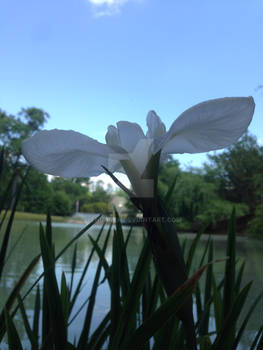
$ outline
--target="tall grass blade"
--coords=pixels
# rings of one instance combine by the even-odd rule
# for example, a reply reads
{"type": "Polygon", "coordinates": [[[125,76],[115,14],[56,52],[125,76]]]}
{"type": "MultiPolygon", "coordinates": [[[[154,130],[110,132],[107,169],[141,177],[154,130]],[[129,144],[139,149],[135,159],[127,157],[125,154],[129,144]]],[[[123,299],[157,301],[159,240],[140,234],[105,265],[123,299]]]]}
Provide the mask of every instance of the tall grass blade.
{"type": "MultiPolygon", "coordinates": [[[[63,270],[61,277],[61,282],[60,295],[61,299],[62,311],[63,312],[65,325],[67,325],[68,321],[70,306],[70,292],[66,282],[66,279],[64,271],[63,270]]],[[[67,331],[67,326],[66,329],[67,331]]]]}
{"type": "Polygon", "coordinates": [[[246,328],[248,322],[250,318],[253,313],[253,312],[261,299],[263,295],[263,293],[260,293],[258,297],[255,300],[247,313],[245,318],[240,327],[231,350],[236,350],[240,342],[242,336],[246,328]]]}
{"type": "Polygon", "coordinates": [[[52,246],[52,228],[50,212],[47,213],[46,222],[46,236],[47,242],[50,247],[52,246]]]}
{"type": "Polygon", "coordinates": [[[71,267],[71,275],[69,291],[70,291],[70,295],[72,295],[73,285],[74,278],[76,266],[77,254],[77,242],[74,246],[73,254],[72,258],[71,267]]]}
{"type": "MultiPolygon", "coordinates": [[[[41,255],[37,255],[31,262],[25,270],[12,290],[5,304],[4,308],[9,312],[10,312],[14,302],[16,299],[28,277],[38,262],[41,255]]],[[[0,340],[2,339],[5,333],[5,318],[4,311],[2,311],[0,317],[0,340]]]]}
{"type": "Polygon", "coordinates": [[[4,209],[5,208],[6,208],[5,213],[2,218],[0,222],[0,230],[5,220],[7,213],[10,208],[13,201],[15,197],[15,191],[13,194],[11,190],[15,180],[17,176],[17,174],[14,170],[14,172],[8,183],[1,199],[0,206],[0,215],[4,209]]]}
{"type": "MultiPolygon", "coordinates": [[[[96,296],[99,282],[99,278],[101,273],[102,263],[103,262],[99,261],[96,272],[91,291],[90,298],[88,306],[85,317],[85,319],[82,331],[80,337],[78,345],[78,349],[82,350],[86,349],[90,330],[92,317],[95,304],[96,296]]],[[[105,254],[107,247],[110,234],[109,230],[108,233],[105,239],[102,250],[103,255],[106,255],[105,254]]]]}
{"type": "Polygon", "coordinates": [[[5,308],[4,312],[5,316],[5,320],[7,332],[8,340],[9,350],[23,350],[18,333],[16,329],[12,319],[9,315],[8,311],[5,308]]]}
{"type": "MultiPolygon", "coordinates": [[[[65,247],[57,254],[55,258],[55,262],[59,259],[72,244],[78,239],[90,228],[98,221],[101,216],[100,214],[97,218],[95,218],[92,222],[87,225],[67,243],[65,247]]],[[[32,290],[34,288],[44,275],[44,271],[36,280],[26,292],[23,296],[22,299],[23,300],[27,297],[32,290]]]]}
{"type": "Polygon", "coordinates": [[[37,334],[34,333],[31,329],[30,324],[28,318],[26,314],[25,308],[22,300],[19,294],[18,296],[18,303],[21,313],[23,321],[24,326],[26,331],[26,333],[31,345],[31,349],[34,350],[38,349],[38,341],[37,334]]]}
{"type": "Polygon", "coordinates": [[[243,276],[244,272],[245,265],[245,261],[244,261],[241,266],[238,272],[237,278],[236,279],[235,288],[236,292],[239,292],[243,276]]]}
{"type": "MultiPolygon", "coordinates": [[[[212,299],[211,297],[212,285],[213,265],[214,264],[210,264],[207,269],[206,272],[205,288],[204,303],[203,317],[199,330],[200,335],[206,335],[208,332],[209,321],[210,313],[210,306],[212,299]]],[[[213,242],[214,241],[210,240],[208,256],[208,262],[213,261],[213,242]]]]}
{"type": "Polygon", "coordinates": [[[117,325],[117,329],[115,330],[114,337],[111,341],[109,349],[113,350],[120,348],[122,341],[125,337],[125,335],[130,334],[135,327],[136,313],[138,309],[139,303],[140,298],[145,284],[145,280],[148,272],[151,259],[151,253],[149,245],[148,240],[145,240],[144,245],[138,260],[134,274],[132,280],[130,289],[128,294],[125,299],[121,314],[117,325]],[[129,316],[127,319],[127,314],[129,316]]]}
{"type": "Polygon", "coordinates": [[[205,227],[203,227],[203,229],[199,231],[197,235],[195,237],[191,244],[186,261],[186,268],[188,275],[190,272],[190,271],[195,254],[198,243],[199,242],[201,237],[205,230],[205,227]]]}
{"type": "Polygon", "coordinates": [[[45,274],[45,279],[46,285],[45,285],[47,297],[48,313],[50,324],[51,333],[53,338],[55,347],[59,349],[67,348],[67,335],[66,326],[63,313],[63,310],[59,293],[55,272],[54,258],[53,251],[50,247],[45,236],[40,229],[40,244],[45,274]]]}
{"type": "Polygon", "coordinates": [[[116,231],[117,239],[118,249],[120,252],[120,282],[122,290],[123,295],[126,295],[129,289],[130,285],[130,280],[128,262],[126,250],[126,245],[124,241],[123,233],[121,224],[118,212],[117,212],[115,208],[116,226],[116,231]]]}
{"type": "MultiPolygon", "coordinates": [[[[93,256],[96,250],[94,244],[98,244],[98,240],[99,241],[105,226],[105,223],[104,223],[101,228],[101,229],[98,234],[95,241],[93,240],[91,236],[89,236],[89,238],[92,242],[93,244],[93,248],[92,248],[88,258],[81,275],[79,279],[78,283],[72,298],[71,300],[70,311],[71,311],[76,301],[79,294],[85,277],[89,266],[93,256]]],[[[107,236],[111,230],[111,225],[110,225],[107,236]]],[[[72,321],[71,319],[70,324],[72,321]]],[[[75,317],[74,315],[73,319],[75,317]]]]}
{"type": "Polygon", "coordinates": [[[90,337],[87,348],[92,349],[96,346],[95,345],[99,343],[101,338],[103,335],[111,318],[110,312],[108,312],[99,325],[90,337]]]}
{"type": "Polygon", "coordinates": [[[225,320],[221,328],[217,334],[217,336],[211,348],[211,350],[231,349],[234,343],[233,334],[234,329],[236,328],[232,326],[235,325],[238,318],[239,317],[251,286],[252,282],[250,282],[244,287],[235,299],[226,319],[225,320]]]}
{"type": "Polygon", "coordinates": [[[121,306],[120,283],[120,262],[121,264],[120,257],[121,253],[118,238],[117,232],[116,231],[114,232],[113,241],[112,255],[111,276],[111,330],[110,347],[115,334],[117,328],[120,321],[121,306]]]}
{"type": "Polygon", "coordinates": [[[8,222],[5,232],[1,247],[0,254],[0,278],[1,280],[2,272],[4,267],[6,254],[7,254],[8,245],[10,237],[11,231],[12,226],[16,209],[18,201],[19,198],[21,193],[24,182],[27,175],[27,173],[26,173],[22,180],[22,181],[17,191],[14,202],[11,212],[8,222]]]}
{"type": "Polygon", "coordinates": [[[214,314],[216,327],[216,331],[219,332],[220,329],[222,324],[223,316],[223,302],[220,291],[218,288],[214,274],[213,274],[212,278],[213,294],[213,298],[214,314]]]}
{"type": "Polygon", "coordinates": [[[105,257],[101,249],[96,241],[91,237],[89,237],[92,243],[95,250],[98,255],[104,269],[105,275],[101,283],[102,283],[107,279],[109,286],[112,290],[112,266],[110,266],[105,257]]]}
{"type": "Polygon", "coordinates": [[[228,313],[232,306],[235,294],[235,271],[236,265],[235,267],[236,261],[235,246],[236,242],[235,235],[235,210],[233,210],[229,224],[228,236],[227,241],[227,253],[228,259],[225,266],[225,274],[224,295],[223,299],[224,313],[224,318],[227,318],[228,313]]]}
{"type": "Polygon", "coordinates": [[[259,329],[253,341],[249,350],[255,350],[260,338],[262,337],[263,333],[263,324],[259,329]]]}
{"type": "Polygon", "coordinates": [[[147,321],[132,333],[121,346],[120,349],[123,350],[141,349],[144,343],[150,339],[170,318],[177,313],[192,293],[196,285],[202,274],[207,267],[206,265],[200,269],[179,288],[167,299],[165,303],[158,308],[147,321]]]}
{"type": "Polygon", "coordinates": [[[39,333],[39,329],[40,311],[40,293],[39,286],[37,286],[37,290],[35,300],[34,309],[33,326],[33,332],[35,335],[37,339],[37,343],[38,341],[39,333]]]}

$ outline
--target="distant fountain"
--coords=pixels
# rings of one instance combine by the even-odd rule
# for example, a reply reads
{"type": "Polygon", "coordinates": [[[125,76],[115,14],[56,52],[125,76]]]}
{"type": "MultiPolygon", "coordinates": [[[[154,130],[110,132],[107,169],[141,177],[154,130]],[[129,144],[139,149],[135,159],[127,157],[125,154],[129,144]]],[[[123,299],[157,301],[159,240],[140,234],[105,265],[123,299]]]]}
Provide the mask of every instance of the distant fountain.
{"type": "Polygon", "coordinates": [[[75,205],[75,214],[79,213],[79,200],[76,200],[75,205]]]}

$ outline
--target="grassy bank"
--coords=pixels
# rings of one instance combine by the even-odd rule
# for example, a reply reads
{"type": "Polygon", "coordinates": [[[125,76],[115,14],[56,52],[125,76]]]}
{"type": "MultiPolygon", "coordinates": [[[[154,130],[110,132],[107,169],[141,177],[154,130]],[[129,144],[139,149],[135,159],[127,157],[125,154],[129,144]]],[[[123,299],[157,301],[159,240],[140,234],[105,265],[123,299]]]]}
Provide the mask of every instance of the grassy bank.
{"type": "MultiPolygon", "coordinates": [[[[46,215],[44,214],[40,214],[25,212],[16,212],[15,215],[15,220],[20,220],[39,221],[46,221],[46,215]]],[[[68,217],[56,216],[52,216],[52,221],[55,222],[72,222],[72,218],[68,217]]],[[[8,217],[10,214],[10,212],[8,212],[8,217]]],[[[1,218],[3,214],[1,214],[0,217],[1,218]]]]}

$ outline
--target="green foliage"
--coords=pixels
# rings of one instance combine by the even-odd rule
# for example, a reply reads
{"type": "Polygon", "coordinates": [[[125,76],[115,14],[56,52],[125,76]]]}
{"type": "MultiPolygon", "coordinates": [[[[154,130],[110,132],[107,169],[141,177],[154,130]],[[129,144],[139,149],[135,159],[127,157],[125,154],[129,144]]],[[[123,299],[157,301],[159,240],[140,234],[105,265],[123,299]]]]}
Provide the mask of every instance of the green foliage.
{"type": "MultiPolygon", "coordinates": [[[[5,153],[3,147],[0,150],[0,186],[3,190],[0,200],[0,214],[2,213],[0,221],[0,235],[1,239],[0,254],[0,281],[1,283],[2,274],[6,265],[7,254],[12,254],[12,249],[10,252],[9,245],[15,212],[27,174],[26,173],[18,184],[15,169],[7,185],[5,183],[5,179],[3,175],[7,164],[5,161],[5,153]],[[11,207],[10,215],[7,215],[8,211],[11,207]],[[15,189],[13,185],[15,181],[16,183],[15,189]]],[[[10,316],[10,312],[13,305],[26,280],[38,262],[40,256],[36,256],[25,269],[23,273],[16,283],[6,301],[2,310],[0,310],[0,342],[7,330],[8,340],[10,345],[10,349],[22,349],[19,338],[12,319],[10,316]]]]}
{"type": "MultiPolygon", "coordinates": [[[[177,166],[173,167],[170,164],[169,167],[163,166],[161,170],[161,174],[158,187],[161,197],[164,198],[168,190],[171,179],[173,176],[173,181],[176,179],[173,192],[169,194],[169,208],[172,215],[184,222],[192,223],[196,221],[200,221],[204,223],[228,218],[232,210],[232,204],[225,200],[221,199],[217,193],[217,183],[208,183],[202,174],[199,173],[180,171],[177,166]]],[[[243,211],[239,211],[238,214],[241,212],[243,215],[243,211]]]]}
{"type": "Polygon", "coordinates": [[[212,164],[205,167],[205,177],[207,181],[217,181],[219,186],[219,192],[222,197],[233,202],[245,202],[249,208],[249,212],[253,214],[258,203],[258,191],[256,183],[259,179],[259,176],[262,180],[263,166],[263,148],[258,145],[254,136],[247,134],[245,134],[241,139],[230,147],[225,151],[217,155],[210,155],[209,158],[212,164]]]}
{"type": "Polygon", "coordinates": [[[66,216],[70,215],[72,212],[72,205],[71,201],[65,192],[61,191],[55,191],[52,197],[52,204],[50,212],[55,215],[66,216]]]}
{"type": "Polygon", "coordinates": [[[97,185],[94,191],[92,191],[92,195],[89,197],[89,201],[90,203],[101,202],[108,203],[110,201],[111,197],[111,196],[108,192],[104,190],[102,186],[98,185],[97,185]]]}
{"type": "Polygon", "coordinates": [[[34,213],[42,213],[46,214],[51,208],[52,203],[53,191],[45,175],[40,173],[36,169],[31,168],[26,180],[26,183],[22,191],[21,198],[19,203],[18,210],[34,213]]]}
{"type": "Polygon", "coordinates": [[[187,171],[182,171],[177,162],[164,164],[160,170],[158,189],[161,197],[164,198],[171,183],[176,179],[174,189],[169,199],[169,208],[170,212],[176,219],[180,228],[189,227],[191,228],[191,224],[199,222],[203,223],[216,225],[217,222],[225,220],[230,216],[233,206],[236,208],[236,217],[245,217],[243,222],[244,228],[253,215],[259,217],[250,225],[249,232],[255,231],[254,226],[257,231],[262,231],[255,226],[260,224],[260,207],[256,212],[256,208],[263,202],[263,148],[258,145],[255,137],[249,134],[245,134],[240,140],[224,151],[213,155],[209,155],[210,163],[204,165],[203,169],[191,169],[187,171]]]}
{"type": "Polygon", "coordinates": [[[230,216],[234,206],[236,210],[236,217],[244,216],[248,213],[248,209],[246,204],[244,203],[232,203],[228,201],[220,199],[216,199],[209,202],[209,206],[202,212],[196,216],[196,220],[206,224],[213,223],[211,224],[216,224],[216,222],[223,220],[227,220],[230,216]]]}
{"type": "Polygon", "coordinates": [[[81,210],[82,212],[93,213],[97,213],[108,214],[110,210],[109,211],[109,206],[107,203],[103,202],[93,202],[91,203],[85,203],[81,206],[81,210]]]}
{"type": "Polygon", "coordinates": [[[248,228],[246,232],[250,235],[258,237],[263,237],[263,203],[262,203],[258,205],[256,209],[255,216],[250,222],[248,226],[248,228]]]}
{"type": "Polygon", "coordinates": [[[23,140],[29,137],[36,131],[42,128],[44,124],[50,116],[46,112],[40,109],[33,107],[24,109],[23,107],[17,116],[9,115],[4,111],[0,110],[0,138],[1,142],[5,147],[9,149],[10,155],[19,157],[21,154],[21,144],[23,140]]]}
{"type": "MultiPolygon", "coordinates": [[[[69,180],[57,177],[54,177],[51,182],[51,186],[54,191],[55,192],[60,191],[66,193],[69,198],[70,198],[71,202],[74,202],[76,200],[86,196],[88,192],[88,191],[87,187],[82,186],[81,183],[74,180],[69,180]]],[[[86,179],[86,182],[88,182],[88,179],[86,179]]]]}

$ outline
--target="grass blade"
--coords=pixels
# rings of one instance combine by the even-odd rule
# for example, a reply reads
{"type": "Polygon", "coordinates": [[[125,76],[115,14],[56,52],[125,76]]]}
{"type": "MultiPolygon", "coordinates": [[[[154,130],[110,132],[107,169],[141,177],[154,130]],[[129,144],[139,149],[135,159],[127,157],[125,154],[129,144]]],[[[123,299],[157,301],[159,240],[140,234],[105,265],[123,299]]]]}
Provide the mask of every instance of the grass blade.
{"type": "Polygon", "coordinates": [[[118,323],[117,328],[114,334],[114,338],[111,340],[110,349],[117,349],[121,346],[122,340],[126,335],[131,333],[135,324],[135,319],[136,313],[138,309],[139,302],[143,288],[145,284],[145,279],[147,275],[149,269],[149,265],[151,260],[151,253],[149,243],[146,239],[138,261],[136,267],[131,284],[129,292],[125,300],[121,315],[118,323]],[[129,316],[127,319],[127,314],[129,316]]]}
{"type": "Polygon", "coordinates": [[[5,309],[4,313],[5,315],[5,320],[7,332],[8,340],[9,350],[23,350],[18,333],[16,329],[12,319],[9,315],[8,311],[5,309]]]}
{"type": "Polygon", "coordinates": [[[232,346],[234,342],[233,335],[233,326],[236,322],[242,310],[242,308],[246,299],[251,286],[252,282],[251,282],[244,287],[236,298],[230,311],[229,311],[228,315],[223,324],[223,325],[217,334],[217,336],[211,348],[211,350],[217,350],[228,349],[232,346]]]}
{"type": "Polygon", "coordinates": [[[179,288],[167,299],[165,303],[158,308],[147,321],[131,334],[121,347],[120,349],[123,350],[141,349],[144,343],[150,339],[168,320],[180,310],[182,306],[191,295],[196,285],[202,274],[208,265],[206,265],[200,269],[179,288]]]}
{"type": "MultiPolygon", "coordinates": [[[[96,298],[97,290],[99,282],[99,278],[101,273],[102,263],[100,259],[99,262],[93,283],[88,306],[85,317],[85,319],[82,331],[80,337],[77,349],[83,350],[86,349],[89,335],[92,317],[96,298]]],[[[110,234],[109,230],[102,249],[103,256],[105,254],[107,247],[110,234]]]]}
{"type": "Polygon", "coordinates": [[[40,293],[39,286],[37,286],[37,290],[36,295],[34,309],[33,326],[33,332],[37,338],[38,340],[39,332],[39,326],[40,308],[40,293]]]}
{"type": "MultiPolygon", "coordinates": [[[[98,221],[101,216],[100,214],[99,216],[92,221],[92,222],[87,225],[71,240],[67,244],[59,253],[55,258],[55,262],[59,259],[72,244],[78,239],[90,228],[98,221]]],[[[24,295],[23,294],[22,300],[24,300],[41,279],[44,275],[44,271],[36,280],[27,291],[24,295]]],[[[13,311],[16,312],[16,311],[17,310],[13,311]]]]}
{"type": "Polygon", "coordinates": [[[47,298],[48,311],[51,330],[52,336],[54,340],[54,344],[58,349],[62,349],[67,347],[67,334],[66,327],[61,300],[57,283],[55,272],[55,268],[53,250],[49,245],[45,236],[42,230],[40,230],[40,240],[41,252],[44,266],[47,298]]]}
{"type": "Polygon", "coordinates": [[[26,333],[31,344],[31,348],[35,350],[38,349],[38,345],[37,336],[31,329],[29,321],[27,316],[26,313],[23,302],[20,295],[18,295],[19,308],[20,308],[21,313],[23,321],[24,326],[26,331],[26,333]]]}
{"type": "MultiPolygon", "coordinates": [[[[210,264],[207,269],[206,274],[205,288],[204,303],[204,307],[203,316],[204,316],[200,325],[199,331],[200,335],[206,335],[208,332],[209,321],[210,313],[210,309],[212,285],[213,265],[214,264],[210,264]]],[[[213,261],[213,242],[211,239],[209,246],[208,258],[208,262],[213,261]]]]}
{"type": "MultiPolygon", "coordinates": [[[[101,236],[104,229],[105,223],[104,223],[96,238],[96,241],[93,240],[91,236],[89,236],[89,238],[92,242],[93,243],[93,247],[88,258],[77,285],[76,289],[72,298],[71,301],[70,311],[71,311],[76,301],[80,291],[82,285],[86,274],[91,261],[94,254],[96,250],[94,246],[94,244],[97,244],[98,246],[98,242],[101,236]]],[[[108,232],[112,231],[111,230],[111,227],[110,225],[108,232]]],[[[71,321],[70,322],[71,324],[71,321]]]]}
{"type": "MultiPolygon", "coordinates": [[[[4,308],[9,312],[10,311],[12,306],[28,277],[38,262],[40,257],[40,254],[33,259],[19,279],[9,296],[7,300],[4,308]]],[[[3,310],[0,316],[0,341],[3,337],[5,332],[5,317],[4,312],[3,310]]]]}
{"type": "Polygon", "coordinates": [[[249,310],[245,318],[240,327],[234,343],[231,350],[233,350],[237,349],[239,343],[242,336],[244,332],[248,322],[255,309],[263,295],[263,293],[260,293],[258,297],[255,300],[249,310]]]}

